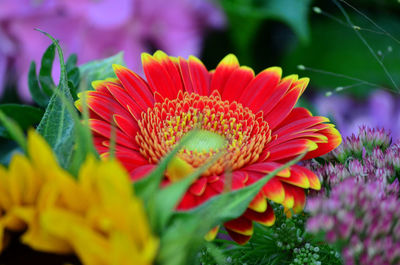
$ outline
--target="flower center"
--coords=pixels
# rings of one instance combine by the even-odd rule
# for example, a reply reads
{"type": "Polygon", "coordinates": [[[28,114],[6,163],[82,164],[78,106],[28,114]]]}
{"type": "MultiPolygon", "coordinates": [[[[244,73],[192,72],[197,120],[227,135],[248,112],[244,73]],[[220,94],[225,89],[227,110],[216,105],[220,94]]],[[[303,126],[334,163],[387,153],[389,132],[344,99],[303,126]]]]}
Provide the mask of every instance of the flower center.
{"type": "Polygon", "coordinates": [[[187,152],[198,153],[206,153],[220,150],[226,146],[226,141],[224,137],[216,133],[209,131],[203,130],[201,130],[194,134],[192,138],[187,141],[182,149],[187,152]]]}
{"type": "Polygon", "coordinates": [[[150,163],[156,163],[171,150],[182,137],[193,129],[201,129],[185,145],[178,153],[179,159],[185,162],[194,168],[201,166],[212,156],[223,148],[226,153],[202,175],[217,175],[222,173],[227,169],[233,170],[255,162],[261,154],[266,143],[271,140],[271,132],[266,121],[264,121],[261,112],[255,114],[249,109],[236,102],[223,101],[218,92],[214,91],[210,96],[201,96],[195,93],[179,92],[177,98],[172,100],[166,99],[161,103],[156,103],[152,109],[148,109],[138,122],[140,129],[136,136],[136,141],[140,147],[141,154],[148,159],[150,163]]]}

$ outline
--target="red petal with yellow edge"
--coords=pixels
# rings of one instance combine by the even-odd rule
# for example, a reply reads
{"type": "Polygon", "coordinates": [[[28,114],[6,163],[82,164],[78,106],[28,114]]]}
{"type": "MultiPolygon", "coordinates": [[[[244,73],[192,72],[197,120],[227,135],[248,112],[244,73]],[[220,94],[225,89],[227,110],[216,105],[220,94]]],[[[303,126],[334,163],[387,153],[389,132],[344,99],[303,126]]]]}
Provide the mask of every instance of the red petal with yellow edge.
{"type": "Polygon", "coordinates": [[[255,197],[250,203],[248,206],[248,207],[254,211],[259,212],[264,212],[267,208],[267,201],[262,192],[259,192],[255,197]]]}
{"type": "Polygon", "coordinates": [[[224,88],[226,83],[236,68],[239,68],[239,63],[235,55],[231,54],[229,54],[221,60],[217,67],[212,75],[211,82],[211,88],[210,90],[211,92],[215,90],[219,91],[221,95],[223,93],[222,89],[224,88]]]}
{"type": "Polygon", "coordinates": [[[153,92],[146,82],[139,76],[125,67],[118,65],[113,65],[114,71],[121,83],[124,88],[131,98],[139,105],[141,109],[145,110],[149,107],[151,107],[154,105],[154,101],[153,92]]]}
{"type": "Polygon", "coordinates": [[[227,231],[229,235],[234,241],[240,245],[244,245],[245,244],[250,240],[251,236],[246,236],[235,232],[228,229],[227,230],[227,231]]]}
{"type": "MultiPolygon", "coordinates": [[[[90,126],[92,130],[101,135],[109,139],[111,138],[111,125],[108,123],[103,121],[91,119],[89,121],[90,126]]],[[[116,133],[116,143],[119,144],[123,145],[126,147],[134,149],[138,149],[138,148],[135,141],[132,137],[128,136],[121,131],[121,130],[117,128],[115,129],[116,133]]]]}
{"type": "Polygon", "coordinates": [[[277,134],[280,137],[300,131],[300,132],[317,124],[319,124],[325,122],[329,122],[329,119],[325,117],[316,116],[314,117],[308,117],[293,121],[282,127],[276,130],[274,130],[273,134],[277,134]]]}
{"type": "MultiPolygon", "coordinates": [[[[244,168],[243,170],[253,171],[258,172],[266,174],[265,175],[273,171],[282,166],[282,164],[274,162],[261,162],[259,163],[255,163],[251,165],[244,168]]],[[[287,168],[286,168],[277,173],[276,176],[285,177],[289,177],[290,175],[290,170],[287,168]]]]}
{"type": "Polygon", "coordinates": [[[88,94],[101,94],[109,97],[111,95],[107,88],[107,85],[111,83],[111,84],[115,84],[120,85],[120,83],[119,81],[115,82],[111,82],[106,80],[96,80],[98,81],[93,81],[91,84],[95,91],[87,91],[88,94]]]}
{"type": "Polygon", "coordinates": [[[284,120],[292,110],[297,102],[302,92],[303,87],[299,86],[290,91],[284,96],[282,98],[277,104],[275,108],[271,110],[268,114],[264,114],[264,119],[268,122],[269,126],[272,130],[284,120]]]}
{"type": "Polygon", "coordinates": [[[294,197],[292,193],[286,188],[288,186],[284,185],[283,186],[285,190],[285,198],[283,202],[282,201],[282,205],[286,208],[293,208],[294,206],[294,197]]]}
{"type": "Polygon", "coordinates": [[[299,79],[295,82],[294,82],[289,90],[290,92],[293,88],[294,89],[297,87],[301,87],[302,89],[301,95],[304,92],[309,83],[310,79],[308,77],[304,77],[304,78],[299,79]]]}
{"type": "MultiPolygon", "coordinates": [[[[182,79],[183,84],[185,91],[186,91],[193,94],[194,90],[192,82],[190,75],[190,72],[189,65],[188,61],[180,57],[179,57],[178,61],[179,65],[179,68],[182,79]]],[[[160,102],[162,102],[161,100],[160,102]]]]}
{"type": "Polygon", "coordinates": [[[244,214],[245,217],[251,220],[259,223],[266,226],[272,226],[275,222],[275,217],[274,212],[271,206],[269,204],[267,208],[264,212],[257,212],[250,209],[247,209],[245,213],[244,214]]]}
{"type": "Polygon", "coordinates": [[[308,150],[314,150],[318,147],[317,144],[312,141],[305,139],[293,139],[295,140],[291,140],[279,145],[271,147],[269,150],[270,154],[268,158],[268,161],[279,161],[284,159],[289,160],[289,158],[293,158],[300,154],[305,152],[308,150]]]}
{"type": "Polygon", "coordinates": [[[205,240],[210,241],[214,240],[217,235],[219,230],[219,226],[217,226],[215,227],[208,232],[205,236],[205,240]]]}
{"type": "MultiPolygon", "coordinates": [[[[148,161],[138,152],[130,151],[132,152],[125,152],[118,150],[117,150],[115,154],[115,155],[128,171],[132,171],[133,170],[139,166],[148,164],[148,161]]],[[[108,158],[109,156],[109,152],[101,154],[102,159],[103,158],[108,158]]]]}
{"type": "Polygon", "coordinates": [[[267,100],[266,98],[260,110],[263,111],[264,115],[268,114],[279,102],[281,99],[287,92],[291,86],[293,82],[294,82],[298,79],[298,75],[289,75],[291,76],[284,77],[280,82],[274,89],[273,87],[273,91],[267,100]]]}
{"type": "Polygon", "coordinates": [[[108,97],[103,95],[99,93],[95,94],[89,94],[88,98],[87,99],[87,103],[91,111],[95,113],[104,120],[108,122],[110,122],[111,121],[114,114],[118,114],[118,115],[126,117],[130,117],[132,115],[116,101],[111,97],[113,96],[108,97]]]}
{"type": "Polygon", "coordinates": [[[149,164],[151,165],[146,165],[140,166],[130,171],[129,172],[130,175],[132,180],[135,181],[136,181],[148,176],[148,174],[155,169],[156,165],[155,165],[149,164]]]}
{"type": "Polygon", "coordinates": [[[329,128],[327,129],[321,130],[318,132],[328,137],[328,142],[326,143],[318,143],[318,148],[315,150],[307,153],[307,155],[302,159],[306,160],[323,155],[333,150],[341,144],[342,140],[342,138],[340,134],[337,129],[333,128],[329,128]]]}
{"type": "MultiPolygon", "coordinates": [[[[296,186],[307,189],[308,187],[309,189],[310,185],[307,175],[302,171],[297,168],[299,167],[292,166],[290,170],[291,172],[291,174],[289,178],[279,178],[279,180],[296,186]]],[[[287,207],[290,208],[292,207],[287,207]]]]}
{"type": "Polygon", "coordinates": [[[234,171],[232,174],[232,190],[236,190],[245,187],[249,177],[247,173],[243,171],[234,171]]]}
{"type": "Polygon", "coordinates": [[[282,183],[275,177],[274,177],[268,181],[266,185],[263,186],[262,191],[266,197],[272,201],[279,203],[281,203],[283,202],[285,197],[285,192],[282,183]]]}
{"type": "Polygon", "coordinates": [[[313,117],[311,112],[308,110],[304,108],[300,107],[295,107],[284,120],[276,127],[274,131],[275,131],[289,124],[298,120],[304,119],[306,118],[313,117]]]}
{"type": "Polygon", "coordinates": [[[165,69],[175,86],[175,90],[178,92],[184,90],[184,89],[179,68],[177,58],[170,57],[162,51],[159,50],[154,53],[153,58],[157,60],[164,69],[165,69]]]}
{"type": "Polygon", "coordinates": [[[152,88],[163,96],[170,99],[174,99],[178,93],[178,89],[169,75],[166,69],[156,60],[149,54],[143,52],[142,57],[142,63],[144,72],[146,76],[148,82],[152,88]]]}
{"type": "Polygon", "coordinates": [[[139,130],[138,124],[137,123],[132,121],[132,119],[128,119],[122,116],[118,115],[114,115],[114,121],[119,128],[127,135],[136,135],[136,134],[139,130]]]}
{"type": "Polygon", "coordinates": [[[96,135],[96,137],[93,137],[93,142],[96,149],[100,154],[104,153],[109,151],[109,147],[105,145],[103,143],[107,138],[104,137],[99,135],[96,135]]]}
{"type": "Polygon", "coordinates": [[[304,189],[288,184],[283,183],[283,184],[285,188],[285,192],[289,193],[293,196],[294,200],[293,210],[296,214],[302,212],[304,208],[306,200],[305,192],[304,189]]]}
{"type": "Polygon", "coordinates": [[[224,226],[225,228],[237,233],[242,234],[240,235],[251,236],[253,233],[253,225],[252,221],[248,219],[243,216],[241,216],[237,218],[224,223],[224,226]]]}
{"type": "Polygon", "coordinates": [[[220,90],[222,90],[223,91],[221,96],[223,100],[227,100],[231,102],[236,101],[238,97],[240,97],[245,90],[248,84],[253,80],[254,76],[254,72],[251,68],[243,66],[235,69],[231,75],[226,83],[224,88],[220,90]]]}
{"type": "Polygon", "coordinates": [[[315,173],[308,169],[304,167],[297,165],[291,166],[294,167],[298,170],[303,172],[307,177],[309,181],[310,185],[310,188],[315,190],[319,190],[321,189],[321,185],[320,181],[318,177],[315,173]]]}
{"type": "Polygon", "coordinates": [[[280,80],[282,72],[281,68],[277,67],[271,67],[263,71],[256,76],[247,87],[245,91],[241,96],[238,101],[247,106],[255,112],[258,112],[263,105],[266,99],[270,97],[274,90],[274,89],[278,84],[280,80]]]}
{"type": "Polygon", "coordinates": [[[193,56],[189,56],[189,67],[190,77],[191,79],[194,92],[204,96],[210,94],[209,90],[210,86],[211,77],[206,68],[201,61],[197,58],[193,56]]]}
{"type": "Polygon", "coordinates": [[[199,196],[201,196],[204,192],[207,186],[207,178],[203,177],[202,177],[198,179],[190,186],[189,191],[191,193],[194,195],[199,196]]]}
{"type": "Polygon", "coordinates": [[[278,137],[276,140],[272,141],[264,147],[267,149],[271,148],[271,147],[280,145],[284,145],[289,141],[299,139],[304,139],[309,140],[316,143],[324,143],[328,141],[328,139],[325,135],[318,133],[314,132],[317,130],[311,129],[306,129],[305,131],[301,132],[300,131],[278,137]]]}
{"type": "Polygon", "coordinates": [[[209,177],[208,178],[208,183],[207,187],[209,187],[215,191],[218,194],[222,193],[224,189],[224,180],[223,182],[222,178],[218,178],[217,180],[213,181],[215,179],[211,176],[209,177]],[[211,179],[211,182],[210,180],[211,179]]]}
{"type": "Polygon", "coordinates": [[[128,112],[137,120],[141,118],[141,114],[144,110],[129,96],[123,88],[117,85],[109,84],[107,87],[109,91],[112,95],[120,104],[120,105],[126,109],[133,110],[128,112]]]}

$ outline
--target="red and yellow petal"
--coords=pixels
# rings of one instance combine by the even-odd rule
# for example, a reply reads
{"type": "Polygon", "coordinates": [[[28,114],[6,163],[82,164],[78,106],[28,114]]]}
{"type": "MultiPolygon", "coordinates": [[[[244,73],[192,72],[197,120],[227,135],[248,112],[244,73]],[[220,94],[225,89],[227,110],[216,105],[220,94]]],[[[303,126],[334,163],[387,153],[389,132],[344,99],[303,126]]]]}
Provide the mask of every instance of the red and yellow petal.
{"type": "Polygon", "coordinates": [[[227,229],[236,233],[238,233],[245,236],[251,236],[253,233],[253,225],[252,221],[243,216],[241,216],[237,218],[224,223],[224,227],[227,229]]]}
{"type": "Polygon", "coordinates": [[[290,170],[291,172],[290,176],[287,178],[279,178],[280,181],[291,184],[295,186],[307,189],[310,187],[310,183],[308,177],[303,171],[298,169],[298,167],[294,166],[292,166],[290,170]]]}
{"type": "Polygon", "coordinates": [[[207,233],[204,238],[206,239],[204,240],[211,241],[215,239],[217,235],[219,230],[219,226],[216,226],[207,233]]]}
{"type": "Polygon", "coordinates": [[[262,191],[264,193],[265,197],[277,203],[283,203],[283,202],[285,198],[285,191],[282,184],[280,180],[275,177],[274,177],[271,179],[263,186],[262,191]]]}
{"type": "Polygon", "coordinates": [[[309,188],[316,190],[320,190],[321,189],[321,185],[320,181],[318,177],[315,173],[308,169],[302,166],[298,165],[295,165],[291,167],[294,168],[295,168],[299,171],[300,171],[307,176],[309,184],[309,188]]]}
{"type": "Polygon", "coordinates": [[[266,211],[267,207],[267,201],[265,197],[262,192],[259,192],[255,197],[250,203],[248,207],[254,211],[257,212],[262,212],[266,211]]]}
{"type": "Polygon", "coordinates": [[[146,110],[148,107],[152,107],[154,103],[154,98],[153,94],[154,90],[151,89],[143,78],[138,75],[130,70],[120,65],[113,65],[114,71],[125,90],[128,95],[139,105],[142,110],[146,110]]]}
{"type": "Polygon", "coordinates": [[[257,75],[246,88],[245,92],[241,96],[238,101],[243,104],[247,106],[251,109],[256,113],[260,110],[266,100],[271,96],[274,91],[274,89],[280,81],[282,73],[282,69],[279,67],[271,67],[266,69],[257,75]]]}
{"type": "Polygon", "coordinates": [[[303,211],[306,202],[306,198],[304,189],[288,184],[283,183],[284,187],[286,193],[291,194],[288,196],[293,196],[294,200],[294,204],[292,208],[294,212],[295,213],[299,213],[303,211]]]}
{"type": "Polygon", "coordinates": [[[219,91],[221,95],[222,93],[226,83],[234,71],[235,69],[239,68],[239,64],[238,60],[236,56],[232,54],[229,54],[221,60],[217,67],[212,75],[211,84],[210,92],[211,90],[211,92],[215,90],[219,91]]]}
{"type": "Polygon", "coordinates": [[[307,153],[307,155],[302,159],[305,160],[309,159],[323,155],[333,150],[341,144],[342,140],[342,138],[338,130],[332,127],[331,128],[323,129],[318,132],[324,135],[329,139],[326,143],[319,143],[317,144],[318,148],[307,153]]]}
{"type": "Polygon", "coordinates": [[[247,219],[254,221],[266,226],[272,226],[275,222],[275,215],[273,210],[271,206],[269,205],[268,205],[266,210],[262,212],[257,212],[250,209],[247,209],[244,215],[247,219]]]}
{"type": "Polygon", "coordinates": [[[142,63],[144,72],[146,76],[147,80],[152,88],[166,98],[174,99],[180,90],[179,89],[179,85],[175,84],[173,80],[165,67],[158,61],[149,54],[143,52],[142,57],[142,63]]]}
{"type": "Polygon", "coordinates": [[[244,93],[248,85],[254,78],[254,71],[250,68],[245,66],[241,66],[241,67],[235,69],[229,77],[224,87],[224,88],[221,89],[222,93],[221,95],[223,100],[227,100],[231,102],[234,101],[244,93]]]}
{"type": "Polygon", "coordinates": [[[240,245],[244,245],[245,244],[250,240],[251,236],[241,235],[243,234],[237,233],[229,229],[227,229],[227,231],[229,235],[234,241],[240,245]]]}

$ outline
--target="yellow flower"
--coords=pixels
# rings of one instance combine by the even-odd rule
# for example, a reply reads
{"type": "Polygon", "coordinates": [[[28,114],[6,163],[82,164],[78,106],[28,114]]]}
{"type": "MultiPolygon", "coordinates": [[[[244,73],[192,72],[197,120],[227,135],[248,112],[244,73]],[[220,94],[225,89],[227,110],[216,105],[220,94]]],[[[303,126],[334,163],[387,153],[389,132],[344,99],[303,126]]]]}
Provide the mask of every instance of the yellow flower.
{"type": "Polygon", "coordinates": [[[81,167],[77,181],[70,174],[59,167],[51,150],[45,141],[36,132],[30,131],[28,138],[28,146],[30,159],[20,155],[14,156],[8,171],[1,169],[0,174],[0,208],[3,213],[0,223],[0,238],[2,227],[12,230],[22,230],[27,226],[27,230],[22,237],[22,241],[37,250],[58,253],[75,253],[84,264],[152,264],[158,249],[159,240],[152,236],[141,201],[134,196],[128,173],[115,161],[98,161],[93,157],[89,157],[81,167]],[[10,190],[3,194],[2,190],[10,190]]]}

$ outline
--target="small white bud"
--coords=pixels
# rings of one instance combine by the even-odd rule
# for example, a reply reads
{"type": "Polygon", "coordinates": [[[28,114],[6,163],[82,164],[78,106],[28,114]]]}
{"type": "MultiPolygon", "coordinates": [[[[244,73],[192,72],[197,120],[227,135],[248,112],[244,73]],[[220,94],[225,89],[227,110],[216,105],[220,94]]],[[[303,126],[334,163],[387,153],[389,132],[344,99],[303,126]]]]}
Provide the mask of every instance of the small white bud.
{"type": "Polygon", "coordinates": [[[322,12],[322,11],[319,7],[315,6],[314,8],[313,6],[313,11],[318,14],[321,14],[322,12]]]}
{"type": "Polygon", "coordinates": [[[338,92],[342,91],[344,88],[345,87],[339,86],[337,87],[336,87],[335,91],[338,92]]]}
{"type": "Polygon", "coordinates": [[[299,65],[296,67],[300,70],[305,70],[306,69],[304,65],[299,65]]]}

